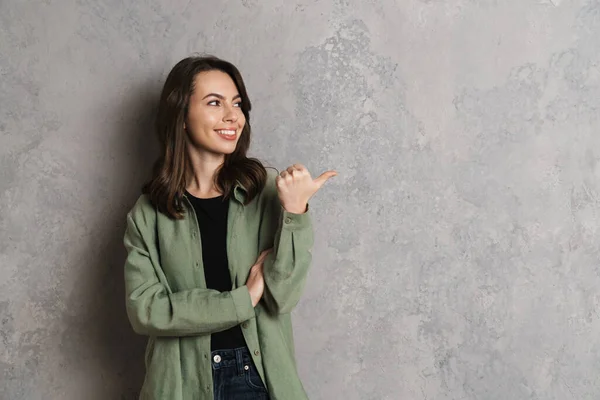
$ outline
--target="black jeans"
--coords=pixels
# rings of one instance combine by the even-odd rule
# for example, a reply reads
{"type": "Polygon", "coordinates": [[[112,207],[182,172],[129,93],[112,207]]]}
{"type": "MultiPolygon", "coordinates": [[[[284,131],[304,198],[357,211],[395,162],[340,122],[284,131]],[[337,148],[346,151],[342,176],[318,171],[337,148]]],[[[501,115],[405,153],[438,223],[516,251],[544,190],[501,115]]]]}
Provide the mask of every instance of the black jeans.
{"type": "Polygon", "coordinates": [[[270,400],[267,391],[257,371],[247,346],[242,348],[217,350],[211,353],[212,360],[214,400],[270,400]]]}

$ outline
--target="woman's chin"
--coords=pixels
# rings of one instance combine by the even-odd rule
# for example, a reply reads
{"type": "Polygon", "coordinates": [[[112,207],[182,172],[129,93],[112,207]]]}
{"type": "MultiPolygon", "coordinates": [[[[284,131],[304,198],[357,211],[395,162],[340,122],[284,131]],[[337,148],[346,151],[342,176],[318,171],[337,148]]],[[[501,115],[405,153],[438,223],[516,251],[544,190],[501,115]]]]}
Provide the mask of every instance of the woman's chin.
{"type": "Polygon", "coordinates": [[[235,150],[236,149],[236,145],[231,145],[233,146],[227,146],[221,149],[223,154],[226,155],[232,154],[235,150]]]}
{"type": "Polygon", "coordinates": [[[235,152],[235,147],[227,148],[221,148],[223,147],[216,149],[215,153],[216,153],[220,154],[224,156],[230,155],[235,152]]]}
{"type": "Polygon", "coordinates": [[[202,144],[195,146],[198,152],[206,152],[218,155],[223,155],[223,156],[231,154],[236,150],[237,143],[233,144],[226,144],[224,145],[220,143],[215,145],[214,143],[210,145],[205,144],[201,145],[202,144]]]}

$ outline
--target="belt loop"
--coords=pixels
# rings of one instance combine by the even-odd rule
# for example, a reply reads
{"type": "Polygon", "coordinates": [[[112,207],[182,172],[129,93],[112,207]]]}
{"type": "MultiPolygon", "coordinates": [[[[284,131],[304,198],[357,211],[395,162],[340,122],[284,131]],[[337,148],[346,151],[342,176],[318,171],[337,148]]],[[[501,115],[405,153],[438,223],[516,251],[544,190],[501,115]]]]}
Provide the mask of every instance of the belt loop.
{"type": "Polygon", "coordinates": [[[243,348],[236,348],[235,351],[236,364],[238,375],[242,376],[244,373],[244,368],[243,370],[244,365],[243,352],[243,348]]]}

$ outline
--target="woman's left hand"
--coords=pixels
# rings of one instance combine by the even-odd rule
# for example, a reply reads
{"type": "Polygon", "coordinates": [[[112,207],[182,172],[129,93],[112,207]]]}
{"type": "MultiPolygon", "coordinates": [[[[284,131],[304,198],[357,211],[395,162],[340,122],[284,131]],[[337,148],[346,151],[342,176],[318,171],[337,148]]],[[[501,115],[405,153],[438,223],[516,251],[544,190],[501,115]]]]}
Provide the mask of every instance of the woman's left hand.
{"type": "Polygon", "coordinates": [[[282,171],[276,178],[276,185],[279,198],[282,205],[285,210],[292,213],[301,214],[305,212],[307,207],[308,201],[323,185],[329,178],[337,175],[337,172],[332,170],[324,172],[320,176],[313,180],[308,170],[302,164],[295,164],[282,171]]]}

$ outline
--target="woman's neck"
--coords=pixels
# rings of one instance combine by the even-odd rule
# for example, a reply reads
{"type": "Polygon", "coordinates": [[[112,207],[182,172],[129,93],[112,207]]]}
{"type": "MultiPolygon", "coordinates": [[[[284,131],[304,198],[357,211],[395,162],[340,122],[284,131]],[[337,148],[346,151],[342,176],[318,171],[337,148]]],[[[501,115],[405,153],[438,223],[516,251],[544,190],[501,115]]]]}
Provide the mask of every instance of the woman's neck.
{"type": "Polygon", "coordinates": [[[202,198],[209,198],[216,197],[222,194],[214,184],[214,178],[217,171],[224,161],[224,156],[216,157],[214,155],[202,154],[193,151],[189,153],[189,158],[188,172],[186,176],[186,190],[195,197],[202,198]]]}

